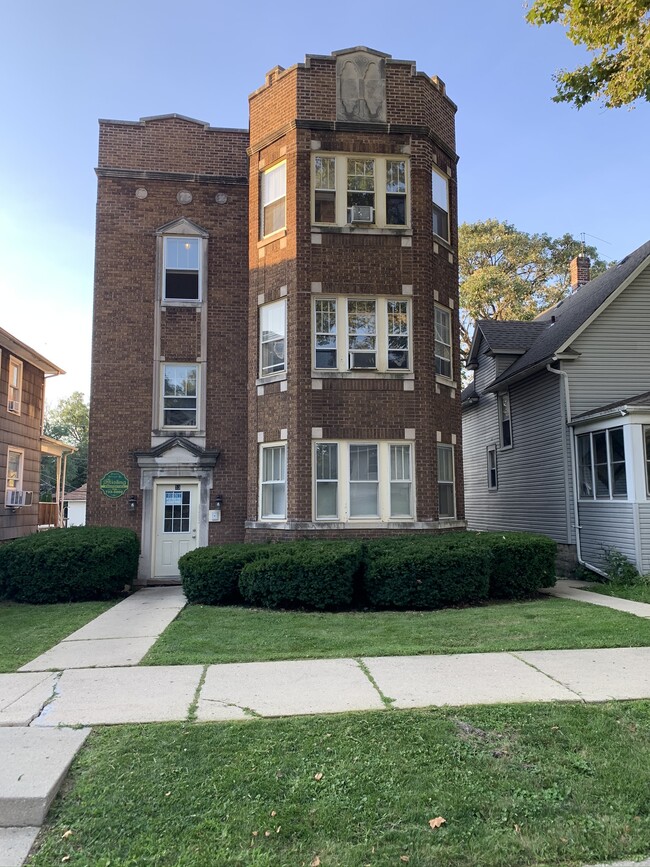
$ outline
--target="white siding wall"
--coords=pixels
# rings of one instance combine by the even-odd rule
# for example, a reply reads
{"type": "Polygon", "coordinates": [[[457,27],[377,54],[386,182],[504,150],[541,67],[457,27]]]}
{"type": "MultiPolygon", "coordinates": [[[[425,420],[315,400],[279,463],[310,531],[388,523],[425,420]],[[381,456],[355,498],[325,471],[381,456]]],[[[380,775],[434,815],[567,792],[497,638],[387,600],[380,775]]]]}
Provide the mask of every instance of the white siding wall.
{"type": "MultiPolygon", "coordinates": [[[[478,405],[463,412],[463,445],[467,526],[474,530],[517,530],[545,533],[561,543],[570,543],[567,515],[567,494],[562,443],[566,433],[561,404],[560,377],[545,371],[510,389],[513,449],[498,450],[498,491],[488,491],[486,445],[499,441],[497,400],[495,395],[481,395],[478,405]]],[[[481,366],[488,360],[482,357],[481,366]]]]}
{"type": "Polygon", "coordinates": [[[571,348],[581,353],[580,358],[562,365],[570,376],[571,412],[575,416],[607,404],[650,390],[650,266],[574,341],[571,348]]]}
{"type": "Polygon", "coordinates": [[[627,502],[603,501],[580,501],[578,507],[581,530],[581,554],[584,561],[599,568],[604,569],[603,548],[614,548],[624,554],[632,563],[636,563],[636,556],[634,532],[634,504],[627,502]]]}
{"type": "Polygon", "coordinates": [[[650,502],[638,503],[641,550],[641,565],[636,567],[644,574],[650,573],[650,502]]]}

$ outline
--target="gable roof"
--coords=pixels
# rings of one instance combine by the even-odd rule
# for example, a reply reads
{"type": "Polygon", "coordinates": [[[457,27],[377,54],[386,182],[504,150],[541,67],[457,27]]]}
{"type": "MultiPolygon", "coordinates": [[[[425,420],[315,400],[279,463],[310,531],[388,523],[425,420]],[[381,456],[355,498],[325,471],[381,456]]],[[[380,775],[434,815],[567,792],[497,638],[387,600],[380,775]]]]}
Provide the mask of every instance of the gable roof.
{"type": "MultiPolygon", "coordinates": [[[[539,335],[547,326],[543,323],[535,321],[522,321],[516,320],[508,321],[487,319],[476,321],[476,328],[482,335],[485,342],[492,353],[503,354],[522,355],[527,351],[539,335]]],[[[480,340],[474,339],[468,359],[468,367],[477,363],[480,340]]]]}
{"type": "MultiPolygon", "coordinates": [[[[584,285],[530,322],[518,322],[517,326],[529,326],[529,328],[513,329],[514,322],[493,322],[486,328],[495,345],[504,346],[513,334],[521,334],[521,342],[525,337],[534,338],[523,354],[499,376],[495,380],[490,389],[498,390],[499,386],[531,374],[552,361],[556,353],[565,351],[586,325],[604,309],[628,283],[650,263],[650,240],[598,277],[584,285]],[[503,333],[503,338],[493,336],[497,333],[503,333]],[[537,335],[530,325],[538,328],[537,335]]],[[[477,323],[484,335],[485,321],[477,323]]]]}

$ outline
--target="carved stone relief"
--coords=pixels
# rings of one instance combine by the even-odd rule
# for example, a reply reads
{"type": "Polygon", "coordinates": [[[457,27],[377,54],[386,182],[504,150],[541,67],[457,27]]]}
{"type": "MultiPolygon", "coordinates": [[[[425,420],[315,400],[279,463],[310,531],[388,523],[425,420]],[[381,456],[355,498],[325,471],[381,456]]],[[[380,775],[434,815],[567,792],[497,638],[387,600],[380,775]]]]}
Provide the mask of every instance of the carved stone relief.
{"type": "Polygon", "coordinates": [[[385,71],[385,59],[364,51],[360,51],[337,57],[337,120],[357,122],[386,122],[385,71]]]}

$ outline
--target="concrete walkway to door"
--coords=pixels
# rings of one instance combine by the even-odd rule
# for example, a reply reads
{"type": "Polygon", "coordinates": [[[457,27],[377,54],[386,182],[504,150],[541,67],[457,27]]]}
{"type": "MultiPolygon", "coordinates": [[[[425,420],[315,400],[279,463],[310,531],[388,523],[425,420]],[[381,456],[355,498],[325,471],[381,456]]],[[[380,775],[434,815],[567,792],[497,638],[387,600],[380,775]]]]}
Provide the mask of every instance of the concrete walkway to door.
{"type": "Polygon", "coordinates": [[[30,672],[98,667],[117,667],[138,665],[159,636],[176,617],[186,604],[186,599],[180,586],[143,588],[84,626],[55,646],[20,668],[20,672],[30,672]]]}

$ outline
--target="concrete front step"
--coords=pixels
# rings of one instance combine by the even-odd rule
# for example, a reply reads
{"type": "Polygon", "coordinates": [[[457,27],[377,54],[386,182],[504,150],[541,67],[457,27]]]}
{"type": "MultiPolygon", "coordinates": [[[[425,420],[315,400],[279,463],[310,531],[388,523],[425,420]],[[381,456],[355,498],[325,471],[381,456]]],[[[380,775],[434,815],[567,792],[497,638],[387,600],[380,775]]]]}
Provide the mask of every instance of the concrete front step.
{"type": "Polygon", "coordinates": [[[0,827],[36,827],[41,825],[52,801],[72,761],[88,735],[91,729],[49,729],[13,727],[0,729],[0,755],[2,759],[0,770],[0,827]]]}

